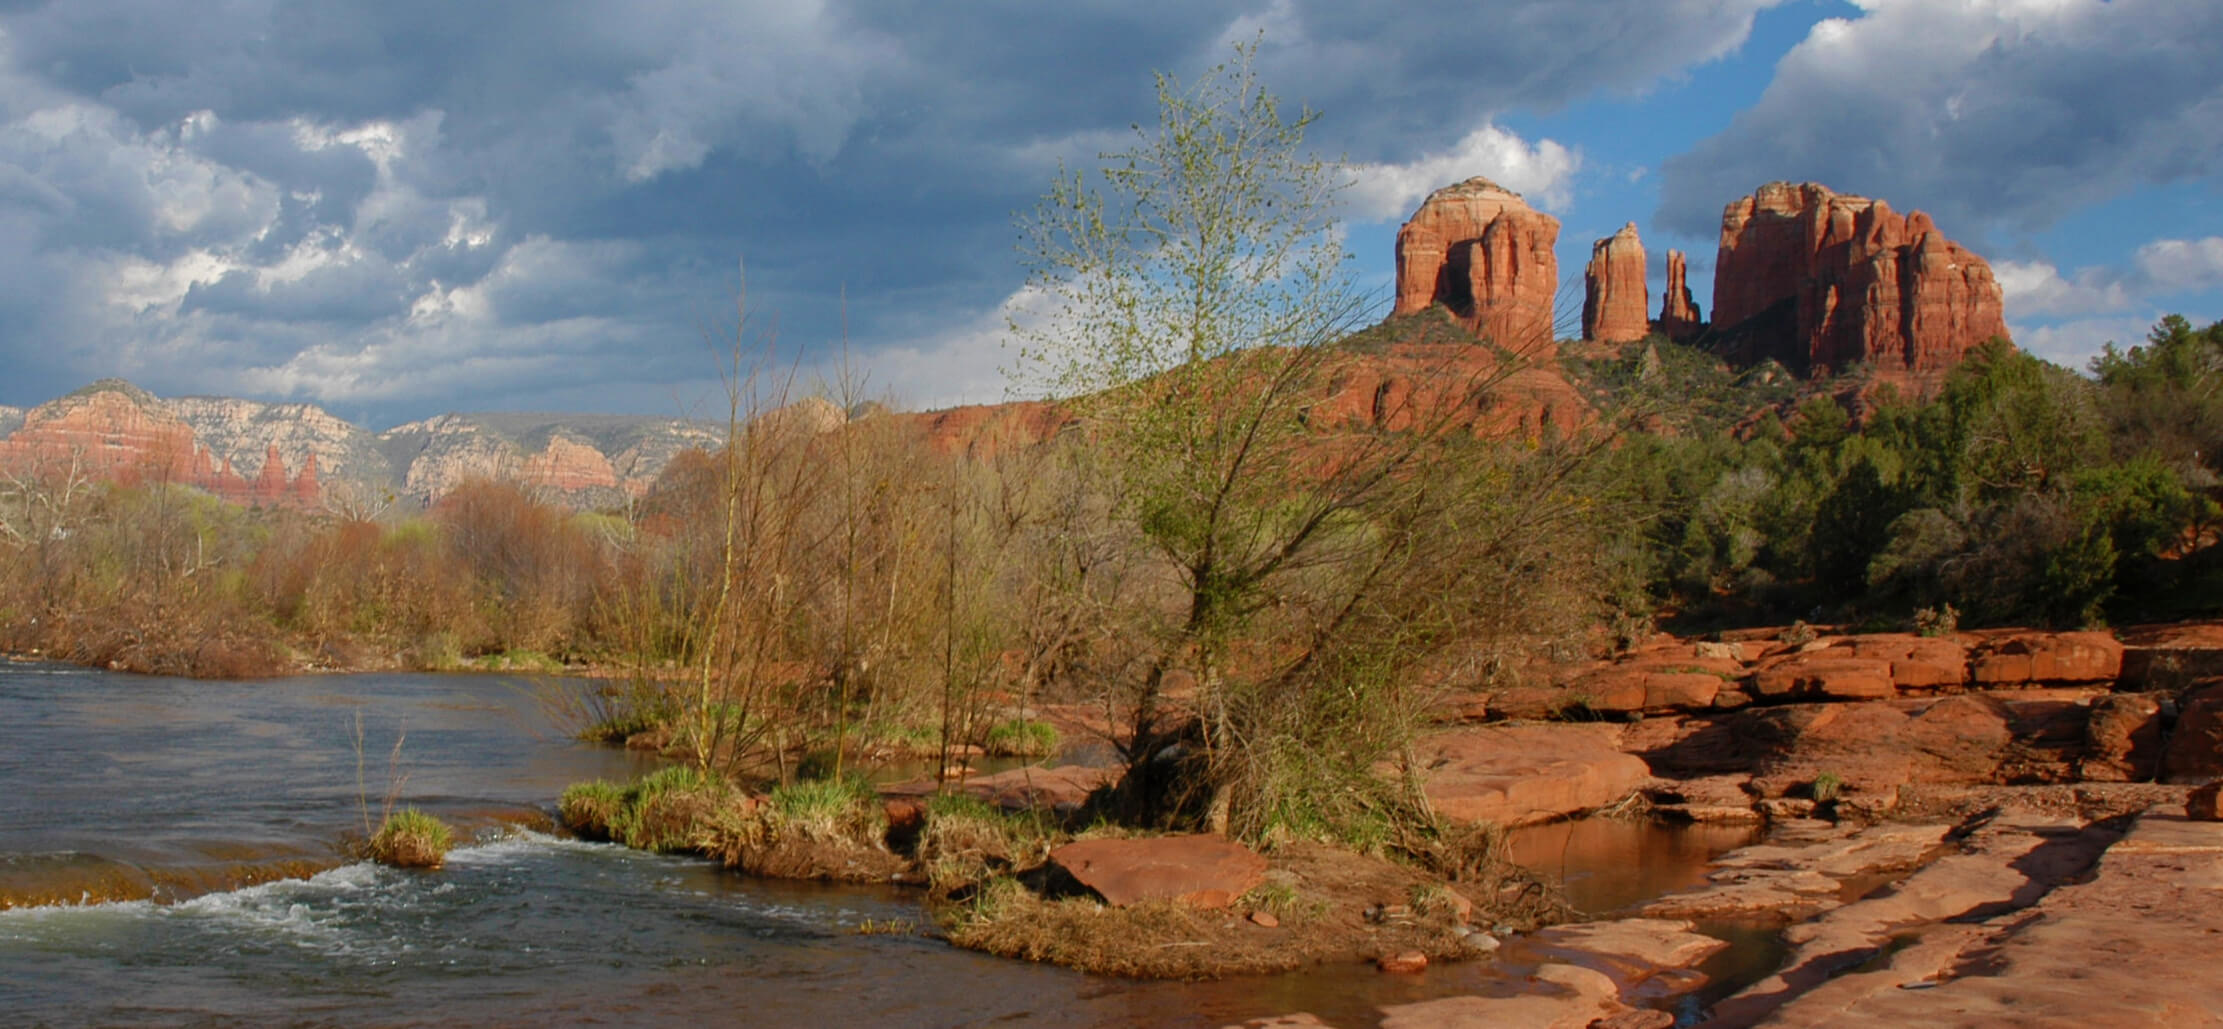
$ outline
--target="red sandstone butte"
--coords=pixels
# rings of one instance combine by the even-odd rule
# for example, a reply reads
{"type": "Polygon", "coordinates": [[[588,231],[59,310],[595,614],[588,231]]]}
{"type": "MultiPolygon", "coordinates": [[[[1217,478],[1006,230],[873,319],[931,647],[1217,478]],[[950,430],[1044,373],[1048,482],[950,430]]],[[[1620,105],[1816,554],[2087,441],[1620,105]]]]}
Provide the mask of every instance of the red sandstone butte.
{"type": "Polygon", "coordinates": [[[1504,348],[1529,357],[1545,357],[1555,353],[1554,306],[1558,279],[1555,249],[1559,221],[1528,206],[1521,196],[1479,176],[1433,192],[1399,231],[1397,243],[1397,302],[1392,316],[1413,314],[1441,302],[1469,329],[1504,348]]]}
{"type": "Polygon", "coordinates": [[[1764,331],[1755,332],[1736,356],[1751,360],[1774,358],[1797,370],[1842,369],[1860,361],[1885,371],[1937,371],[1955,366],[1967,351],[1994,336],[2006,337],[2001,289],[1986,260],[1946,238],[1923,212],[1898,215],[1884,201],[1834,192],[1820,185],[1775,182],[1726,205],[1715,275],[1714,326],[1730,331],[1759,316],[1772,316],[1764,331]]]}
{"type": "Polygon", "coordinates": [[[1585,276],[1585,299],[1582,324],[1585,340],[1610,343],[1632,342],[1644,338],[1650,329],[1647,313],[1649,304],[1645,253],[1635,224],[1631,221],[1612,236],[1595,242],[1585,276]]]}
{"type": "Polygon", "coordinates": [[[1656,325],[1659,331],[1671,339],[1680,341],[1695,336],[1701,324],[1700,312],[1687,285],[1687,267],[1685,254],[1679,250],[1669,249],[1666,258],[1667,279],[1660,315],[1656,325]]]}
{"type": "Polygon", "coordinates": [[[541,451],[527,456],[519,477],[523,483],[568,493],[592,489],[616,490],[621,488],[620,477],[608,457],[588,443],[562,435],[552,435],[541,451]]]}

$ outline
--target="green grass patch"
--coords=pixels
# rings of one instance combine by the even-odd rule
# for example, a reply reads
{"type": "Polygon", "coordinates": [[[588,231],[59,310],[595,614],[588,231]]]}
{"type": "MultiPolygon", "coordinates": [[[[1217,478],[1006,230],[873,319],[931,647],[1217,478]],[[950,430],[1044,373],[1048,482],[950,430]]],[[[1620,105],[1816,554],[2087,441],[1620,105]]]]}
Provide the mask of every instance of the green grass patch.
{"type": "Polygon", "coordinates": [[[1033,758],[1049,757],[1057,753],[1061,742],[1060,732],[1048,722],[1024,719],[1014,719],[997,723],[988,730],[983,741],[983,748],[988,755],[1033,758]]]}
{"type": "Polygon", "coordinates": [[[563,663],[541,652],[523,649],[517,649],[488,654],[475,659],[474,666],[482,670],[533,673],[555,673],[563,671],[565,667],[563,663]]]}
{"type": "Polygon", "coordinates": [[[662,768],[628,787],[599,780],[575,784],[566,789],[559,802],[559,817],[567,829],[584,838],[616,842],[634,848],[665,852],[700,850],[705,826],[714,821],[734,796],[733,790],[721,779],[690,765],[662,768]]]}
{"type": "Polygon", "coordinates": [[[411,806],[390,814],[365,847],[366,856],[381,863],[400,868],[438,868],[452,846],[451,830],[442,820],[411,806]]]}
{"type": "Polygon", "coordinates": [[[858,774],[839,777],[800,781],[775,788],[767,797],[771,812],[782,830],[806,839],[823,841],[867,837],[885,829],[885,813],[868,780],[858,774]]]}

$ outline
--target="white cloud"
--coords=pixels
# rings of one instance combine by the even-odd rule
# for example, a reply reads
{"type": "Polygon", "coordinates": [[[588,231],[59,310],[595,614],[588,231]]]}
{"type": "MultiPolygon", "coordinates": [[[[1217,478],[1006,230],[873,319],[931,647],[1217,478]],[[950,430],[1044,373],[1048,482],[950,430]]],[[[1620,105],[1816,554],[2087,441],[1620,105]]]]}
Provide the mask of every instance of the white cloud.
{"type": "Polygon", "coordinates": [[[2027,352],[2073,370],[2085,371],[2107,343],[2113,342],[2125,347],[2143,342],[2147,332],[2163,316],[2158,311],[2142,316],[2124,316],[2078,319],[2053,325],[2027,326],[2010,323],[2010,332],[2016,345],[2027,352]]]}
{"type": "Polygon", "coordinates": [[[2121,310],[2131,302],[2131,296],[2123,281],[2107,269],[2093,267],[2078,270],[2073,281],[2064,277],[2052,263],[2041,261],[2025,262],[2001,261],[1993,264],[1995,275],[2003,290],[2007,311],[2017,316],[2083,314],[2121,310]]]}
{"type": "MultiPolygon", "coordinates": [[[[850,359],[850,377],[865,399],[889,399],[906,409],[929,410],[969,404],[996,403],[1014,396],[1040,396],[1041,390],[1027,385],[1035,370],[1024,367],[1009,326],[1030,323],[1054,307],[1057,302],[1035,287],[1025,286],[1008,295],[992,309],[977,313],[959,325],[915,339],[875,347],[850,359]]],[[[828,359],[813,369],[817,380],[838,383],[842,372],[839,359],[828,359]]]]}
{"type": "Polygon", "coordinates": [[[1517,134],[1487,122],[1466,135],[1453,148],[1400,164],[1363,164],[1355,167],[1356,181],[1345,197],[1355,217],[1371,222],[1405,219],[1431,191],[1479,174],[1521,194],[1541,208],[1561,208],[1569,202],[1573,177],[1583,163],[1580,152],[1547,138],[1531,144],[1517,134]]]}
{"type": "Polygon", "coordinates": [[[1725,203],[1772,179],[1808,180],[1931,212],[1950,234],[1974,240],[1992,226],[2045,226],[2071,211],[2149,183],[2209,178],[2223,158],[2223,64],[2213,58],[2223,34],[2223,5],[2164,0],[1859,0],[1859,16],[1824,20],[1778,62],[1773,79],[1756,105],[1738,114],[1727,129],[1663,163],[1661,223],[1679,232],[1709,233],[1725,203]]]}
{"type": "Polygon", "coordinates": [[[2007,313],[2012,317],[2051,316],[2085,317],[2129,310],[2152,299],[2176,293],[2223,288],[2223,237],[2212,236],[2194,240],[2160,239],[2140,246],[2129,267],[2086,266],[2065,277],[2052,262],[1996,261],[1993,270],[2004,291],[2007,313]]]}
{"type": "Polygon", "coordinates": [[[2141,247],[2136,256],[2136,266],[2139,274],[2158,292],[2192,291],[2223,287],[2223,236],[2210,236],[2194,240],[2159,239],[2141,247]]]}

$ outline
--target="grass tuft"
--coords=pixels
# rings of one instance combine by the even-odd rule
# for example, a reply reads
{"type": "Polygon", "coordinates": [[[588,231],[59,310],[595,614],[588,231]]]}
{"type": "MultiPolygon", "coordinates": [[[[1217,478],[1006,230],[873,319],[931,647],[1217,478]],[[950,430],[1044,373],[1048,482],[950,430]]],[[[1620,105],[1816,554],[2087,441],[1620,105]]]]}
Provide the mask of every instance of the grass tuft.
{"type": "Polygon", "coordinates": [[[1024,719],[1013,719],[998,723],[988,730],[983,741],[983,748],[990,756],[1008,756],[1030,758],[1048,757],[1057,754],[1061,741],[1060,732],[1049,722],[1024,719]]]}
{"type": "Polygon", "coordinates": [[[439,819],[411,806],[390,814],[366,846],[366,856],[381,863],[400,868],[439,868],[452,844],[450,828],[439,819]]]}

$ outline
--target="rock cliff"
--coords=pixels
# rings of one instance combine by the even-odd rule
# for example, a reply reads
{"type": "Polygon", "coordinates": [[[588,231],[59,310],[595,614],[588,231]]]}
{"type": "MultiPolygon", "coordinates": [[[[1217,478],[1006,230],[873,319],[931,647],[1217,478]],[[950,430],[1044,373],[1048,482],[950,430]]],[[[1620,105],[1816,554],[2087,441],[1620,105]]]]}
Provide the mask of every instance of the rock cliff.
{"type": "Polygon", "coordinates": [[[512,413],[446,414],[398,426],[376,436],[377,447],[388,464],[399,472],[396,488],[401,495],[423,502],[433,501],[472,477],[510,479],[578,506],[607,506],[644,493],[672,456],[689,447],[714,448],[723,444],[723,428],[704,421],[633,416],[512,413]]]}
{"type": "Polygon", "coordinates": [[[312,457],[316,458],[319,475],[326,481],[388,482],[394,473],[378,450],[373,434],[316,406],[303,403],[272,404],[227,397],[191,396],[166,400],[169,409],[191,427],[198,441],[220,462],[227,462],[244,476],[259,475],[267,455],[273,448],[286,468],[299,469],[312,457]]]}
{"type": "Polygon", "coordinates": [[[1612,343],[1633,342],[1649,333],[1647,271],[1645,252],[1633,221],[1608,238],[1596,241],[1585,274],[1585,298],[1582,326],[1585,340],[1612,343]]]}
{"type": "Polygon", "coordinates": [[[1944,237],[1925,213],[1898,214],[1882,201],[1832,191],[1820,185],[1775,182],[1726,205],[1715,274],[1714,327],[1729,335],[1731,356],[1748,361],[1772,358],[1800,371],[1839,370],[1860,362],[1884,371],[1936,372],[1957,364],[1966,351],[1993,336],[2006,336],[2002,292],[1985,260],[1944,237]]]}
{"type": "Polygon", "coordinates": [[[18,470],[75,464],[90,475],[119,482],[167,481],[200,488],[228,500],[249,505],[318,508],[384,495],[427,505],[471,476],[510,478],[576,506],[607,506],[644,492],[673,456],[685,448],[722,444],[723,428],[703,421],[629,416],[497,414],[439,416],[374,435],[311,404],[273,404],[223,397],[158,398],[123,380],[104,380],[27,412],[0,408],[0,466],[18,470]]]}
{"type": "Polygon", "coordinates": [[[1687,284],[1687,264],[1683,251],[1670,249],[1667,253],[1666,264],[1667,278],[1660,315],[1655,328],[1671,339],[1680,341],[1695,335],[1702,324],[1700,311],[1687,284]]]}
{"type": "Polygon", "coordinates": [[[1519,195],[1478,176],[1433,192],[1399,231],[1396,252],[1397,297],[1393,315],[1409,315],[1442,303],[1469,329],[1497,345],[1526,356],[1545,357],[1555,353],[1554,307],[1558,282],[1555,247],[1560,226],[1556,219],[1530,208],[1519,195]]]}
{"type": "Polygon", "coordinates": [[[21,424],[0,441],[0,465],[23,473],[71,467],[95,477],[126,482],[165,482],[201,488],[232,502],[269,506],[316,507],[320,502],[320,488],[313,457],[304,458],[299,475],[289,476],[273,444],[255,464],[259,474],[250,482],[238,473],[230,455],[219,457],[200,442],[193,428],[171,404],[123,381],[109,378],[28,411],[21,424]]]}

